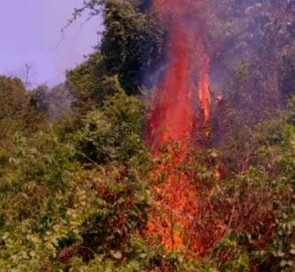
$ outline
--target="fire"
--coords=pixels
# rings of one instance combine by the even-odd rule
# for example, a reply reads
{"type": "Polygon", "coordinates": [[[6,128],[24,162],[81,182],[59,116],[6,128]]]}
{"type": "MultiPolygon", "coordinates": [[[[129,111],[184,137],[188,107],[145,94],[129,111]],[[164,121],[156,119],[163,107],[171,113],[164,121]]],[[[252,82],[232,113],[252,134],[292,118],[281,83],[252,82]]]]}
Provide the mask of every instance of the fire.
{"type": "Polygon", "coordinates": [[[198,94],[200,106],[203,112],[205,129],[206,129],[206,135],[208,136],[209,132],[210,112],[210,108],[212,101],[210,90],[209,75],[209,56],[205,54],[202,67],[200,69],[200,78],[198,86],[198,94]]]}
{"type": "Polygon", "coordinates": [[[190,75],[190,56],[186,45],[189,43],[188,37],[182,33],[179,25],[175,24],[172,28],[173,28],[170,39],[174,42],[170,46],[168,57],[171,63],[165,77],[158,87],[156,96],[155,107],[152,112],[149,122],[151,128],[149,140],[154,141],[154,150],[157,151],[160,145],[172,139],[181,144],[184,150],[187,148],[188,137],[191,136],[194,126],[195,118],[194,101],[196,97],[190,75]]]}
{"type": "Polygon", "coordinates": [[[156,156],[160,155],[160,147],[164,144],[168,145],[169,153],[171,158],[169,162],[160,163],[155,173],[158,179],[165,174],[165,181],[154,187],[156,208],[148,223],[147,230],[148,236],[157,236],[168,251],[179,249],[187,249],[200,254],[205,250],[195,233],[195,219],[200,217],[197,186],[192,184],[186,174],[178,169],[185,162],[189,164],[188,148],[192,143],[192,137],[196,129],[205,129],[205,135],[209,134],[211,98],[209,76],[210,55],[206,49],[204,38],[206,23],[204,12],[206,8],[204,1],[180,0],[154,0],[154,3],[169,26],[169,40],[167,58],[169,62],[169,66],[163,79],[157,86],[153,100],[153,107],[148,118],[149,130],[147,140],[156,156]],[[174,148],[175,143],[179,148],[174,148]]]}
{"type": "Polygon", "coordinates": [[[203,124],[206,130],[208,130],[210,119],[211,96],[209,78],[210,55],[205,50],[203,33],[206,26],[205,22],[199,22],[198,14],[203,13],[205,8],[201,1],[181,0],[167,1],[169,0],[154,0],[156,5],[169,25],[170,35],[167,58],[170,65],[163,80],[158,85],[149,122],[150,129],[148,137],[148,141],[156,154],[160,145],[172,139],[183,146],[184,155],[191,136],[201,118],[197,118],[196,104],[197,99],[203,116],[203,124]],[[196,29],[188,30],[188,26],[196,29]],[[198,77],[198,83],[196,83],[195,77],[198,77]]]}

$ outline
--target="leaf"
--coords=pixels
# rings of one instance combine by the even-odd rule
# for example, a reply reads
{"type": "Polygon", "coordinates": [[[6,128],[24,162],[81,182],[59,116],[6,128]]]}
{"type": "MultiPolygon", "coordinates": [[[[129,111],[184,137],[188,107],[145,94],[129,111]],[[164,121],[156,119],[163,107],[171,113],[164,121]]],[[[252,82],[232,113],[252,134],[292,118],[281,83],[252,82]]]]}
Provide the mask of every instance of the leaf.
{"type": "Polygon", "coordinates": [[[145,258],[147,257],[147,254],[143,253],[141,255],[140,253],[140,258],[144,259],[145,258]]]}
{"type": "Polygon", "coordinates": [[[278,257],[284,257],[285,255],[282,251],[278,251],[277,254],[278,257]]]}
{"type": "Polygon", "coordinates": [[[121,259],[122,257],[122,253],[119,251],[112,253],[112,256],[116,259],[121,259]]]}
{"type": "Polygon", "coordinates": [[[246,254],[242,254],[239,258],[239,259],[238,261],[241,266],[245,267],[249,267],[249,258],[246,254]]]}

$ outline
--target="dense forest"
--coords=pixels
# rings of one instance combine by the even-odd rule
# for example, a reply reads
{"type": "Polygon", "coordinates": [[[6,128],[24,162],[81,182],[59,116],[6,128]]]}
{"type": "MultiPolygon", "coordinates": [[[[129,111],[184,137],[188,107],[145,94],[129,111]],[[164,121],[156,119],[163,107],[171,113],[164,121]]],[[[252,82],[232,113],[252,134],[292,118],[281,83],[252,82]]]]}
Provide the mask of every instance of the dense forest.
{"type": "Polygon", "coordinates": [[[116,272],[197,271],[204,272],[227,271],[295,271],[295,2],[291,0],[153,0],[84,0],[84,6],[75,10],[69,24],[86,12],[90,17],[103,16],[105,27],[101,41],[83,63],[67,72],[66,82],[51,89],[44,85],[31,89],[17,77],[0,76],[0,271],[15,272],[84,272],[97,271],[116,272]]]}

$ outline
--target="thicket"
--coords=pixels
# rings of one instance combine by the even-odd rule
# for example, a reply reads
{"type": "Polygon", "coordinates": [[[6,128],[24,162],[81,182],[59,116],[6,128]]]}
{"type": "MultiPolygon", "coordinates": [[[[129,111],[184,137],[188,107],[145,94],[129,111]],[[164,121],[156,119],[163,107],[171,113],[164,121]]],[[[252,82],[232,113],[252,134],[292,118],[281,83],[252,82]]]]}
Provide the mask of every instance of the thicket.
{"type": "MultiPolygon", "coordinates": [[[[250,1],[224,0],[214,4],[215,16],[211,21],[207,44],[219,45],[220,50],[214,50],[211,74],[214,90],[222,91],[224,98],[213,105],[210,137],[202,150],[192,151],[194,158],[192,162],[177,167],[191,178],[191,182],[198,185],[200,197],[205,199],[200,209],[202,215],[196,223],[195,236],[210,228],[213,237],[216,222],[223,226],[225,235],[211,243],[205,256],[197,258],[186,258],[181,251],[167,252],[155,241],[145,238],[145,228],[149,213],[154,204],[151,189],[155,181],[152,173],[156,163],[144,141],[145,117],[148,106],[145,89],[155,82],[150,73],[165,62],[165,43],[168,34],[163,23],[148,1],[132,0],[118,1],[112,0],[88,2],[74,13],[74,17],[83,12],[90,11],[90,16],[103,14],[106,26],[101,44],[85,62],[68,72],[66,83],[50,94],[44,85],[30,92],[19,79],[0,76],[0,271],[121,271],[295,271],[295,140],[294,136],[295,114],[295,21],[293,1],[250,1]],[[70,112],[61,110],[64,102],[73,101],[70,112]],[[221,180],[216,181],[216,168],[221,171],[221,180]],[[57,96],[61,105],[54,104],[57,96]],[[69,99],[69,91],[75,98],[69,99]]],[[[170,156],[164,153],[160,160],[169,162],[170,156]]]]}

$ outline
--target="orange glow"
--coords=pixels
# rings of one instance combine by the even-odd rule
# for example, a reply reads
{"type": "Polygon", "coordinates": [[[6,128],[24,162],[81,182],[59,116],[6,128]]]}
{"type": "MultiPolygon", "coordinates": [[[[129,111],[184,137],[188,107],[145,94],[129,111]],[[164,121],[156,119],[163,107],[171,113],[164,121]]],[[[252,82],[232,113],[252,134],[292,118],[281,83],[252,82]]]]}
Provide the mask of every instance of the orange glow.
{"type": "Polygon", "coordinates": [[[207,130],[206,132],[207,136],[209,132],[210,113],[210,109],[212,101],[210,89],[209,74],[209,56],[205,54],[202,66],[200,69],[200,77],[198,85],[198,94],[200,106],[203,113],[205,129],[207,130]]]}
{"type": "MultiPolygon", "coordinates": [[[[160,13],[169,25],[169,40],[167,58],[169,62],[169,66],[164,77],[156,88],[151,110],[148,117],[149,130],[147,140],[155,156],[161,155],[160,148],[163,144],[167,146],[171,159],[159,164],[155,174],[158,180],[164,175],[164,182],[154,186],[154,196],[156,207],[150,217],[147,227],[147,235],[151,237],[158,237],[159,241],[164,245],[167,251],[178,249],[184,249],[201,255],[209,244],[202,245],[196,231],[195,219],[200,218],[198,190],[196,185],[191,183],[188,176],[178,168],[185,162],[189,164],[188,148],[192,145],[192,138],[196,129],[205,129],[205,134],[209,135],[209,130],[211,99],[209,76],[210,55],[205,51],[204,38],[206,23],[203,15],[197,19],[198,14],[204,14],[205,5],[203,1],[173,0],[154,0],[154,4],[158,7],[160,13]],[[177,144],[179,148],[175,151],[174,144],[177,144]],[[198,108],[202,111],[197,110],[196,101],[198,101],[198,108]],[[198,83],[196,84],[196,76],[198,76],[198,83]],[[199,116],[198,112],[202,112],[202,116],[199,116]]],[[[203,234],[208,236],[208,230],[204,230],[203,234]]],[[[210,209],[210,203],[207,208],[210,209]]]]}

